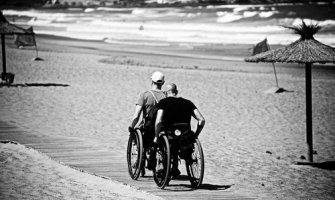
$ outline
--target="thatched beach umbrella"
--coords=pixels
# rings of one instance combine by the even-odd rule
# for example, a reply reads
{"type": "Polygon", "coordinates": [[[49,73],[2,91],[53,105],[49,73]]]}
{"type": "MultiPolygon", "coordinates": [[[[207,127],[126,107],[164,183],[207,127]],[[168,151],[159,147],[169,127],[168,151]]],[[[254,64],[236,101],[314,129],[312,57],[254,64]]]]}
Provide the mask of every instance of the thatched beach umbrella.
{"type": "Polygon", "coordinates": [[[5,35],[22,34],[34,34],[31,32],[29,32],[24,29],[13,24],[9,23],[3,15],[1,11],[0,12],[0,31],[1,37],[2,53],[3,71],[4,74],[6,74],[6,63],[5,44],[5,35]]]}
{"type": "Polygon", "coordinates": [[[307,134],[308,156],[308,161],[312,163],[313,161],[313,148],[312,119],[312,93],[311,68],[313,63],[335,63],[335,49],[327,45],[323,44],[318,41],[314,39],[313,35],[318,32],[321,28],[320,26],[311,24],[307,26],[302,20],[302,25],[295,27],[285,27],[293,30],[302,37],[288,46],[268,51],[245,59],[246,62],[270,62],[272,63],[277,62],[294,63],[298,63],[305,64],[306,82],[306,124],[307,134]]]}

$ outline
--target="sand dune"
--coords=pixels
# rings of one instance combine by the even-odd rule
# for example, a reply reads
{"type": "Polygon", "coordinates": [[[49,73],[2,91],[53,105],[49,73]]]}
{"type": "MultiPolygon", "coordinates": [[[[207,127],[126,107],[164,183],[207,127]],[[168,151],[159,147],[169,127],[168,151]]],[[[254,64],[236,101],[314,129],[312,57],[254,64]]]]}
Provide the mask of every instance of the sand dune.
{"type": "Polygon", "coordinates": [[[55,161],[35,150],[31,149],[19,144],[11,143],[0,143],[0,164],[1,168],[0,177],[1,182],[0,193],[1,199],[121,199],[161,199],[152,195],[111,180],[86,173],[76,170],[55,161]]]}

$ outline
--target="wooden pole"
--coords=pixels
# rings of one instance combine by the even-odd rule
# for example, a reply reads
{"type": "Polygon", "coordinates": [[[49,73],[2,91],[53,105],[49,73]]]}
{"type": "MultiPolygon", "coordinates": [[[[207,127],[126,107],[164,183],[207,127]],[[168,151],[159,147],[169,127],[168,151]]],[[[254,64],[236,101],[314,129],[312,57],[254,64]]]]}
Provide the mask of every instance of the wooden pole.
{"type": "MultiPolygon", "coordinates": [[[[274,71],[276,82],[276,87],[279,88],[278,79],[277,80],[277,75],[274,62],[272,62],[272,64],[274,71]]],[[[269,49],[270,51],[270,47],[268,43],[267,42],[267,38],[265,38],[268,51],[269,49]]]]}
{"type": "Polygon", "coordinates": [[[38,58],[38,51],[36,43],[35,45],[36,57],[35,59],[38,58]]]}
{"type": "Polygon", "coordinates": [[[308,161],[312,163],[313,161],[313,142],[312,123],[312,79],[311,68],[312,64],[310,63],[306,63],[306,67],[305,71],[306,75],[306,122],[307,136],[308,156],[308,161]]]}
{"type": "Polygon", "coordinates": [[[275,67],[275,65],[276,64],[272,63],[274,71],[276,82],[276,87],[279,88],[278,82],[277,75],[275,67]]]}
{"type": "Polygon", "coordinates": [[[3,34],[1,34],[1,38],[2,50],[2,57],[3,69],[3,73],[6,74],[6,61],[5,46],[5,35],[3,34]]]}

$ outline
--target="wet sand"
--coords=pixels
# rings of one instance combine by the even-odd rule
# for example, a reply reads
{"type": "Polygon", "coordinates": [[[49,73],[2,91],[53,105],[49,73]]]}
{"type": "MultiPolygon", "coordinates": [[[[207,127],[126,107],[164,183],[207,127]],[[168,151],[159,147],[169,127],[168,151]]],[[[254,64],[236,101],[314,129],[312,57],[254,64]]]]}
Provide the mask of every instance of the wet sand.
{"type": "Polygon", "coordinates": [[[300,65],[277,64],[279,86],[289,91],[278,94],[267,94],[263,92],[276,85],[272,66],[268,64],[243,63],[243,57],[248,55],[250,46],[246,45],[233,45],[190,49],[178,47],[147,47],[106,44],[101,42],[73,40],[43,36],[38,39],[39,55],[45,61],[30,61],[35,55],[34,49],[17,49],[7,39],[7,71],[15,73],[14,87],[0,87],[0,120],[15,123],[40,134],[87,138],[100,145],[111,146],[117,150],[124,150],[128,139],[127,129],[137,99],[140,92],[150,88],[150,76],[153,71],[159,70],[165,73],[167,82],[175,82],[179,87],[180,95],[193,101],[206,118],[206,125],[200,137],[204,149],[206,166],[204,183],[232,186],[228,190],[257,194],[260,199],[332,199],[335,195],[335,175],[334,171],[335,151],[334,119],[335,115],[335,81],[334,65],[318,65],[313,68],[313,121],[315,162],[319,163],[330,162],[332,170],[316,167],[295,165],[296,161],[307,161],[301,157],[307,157],[305,113],[305,80],[304,67],[300,65]],[[21,87],[25,83],[34,84],[27,87],[21,87]]]}

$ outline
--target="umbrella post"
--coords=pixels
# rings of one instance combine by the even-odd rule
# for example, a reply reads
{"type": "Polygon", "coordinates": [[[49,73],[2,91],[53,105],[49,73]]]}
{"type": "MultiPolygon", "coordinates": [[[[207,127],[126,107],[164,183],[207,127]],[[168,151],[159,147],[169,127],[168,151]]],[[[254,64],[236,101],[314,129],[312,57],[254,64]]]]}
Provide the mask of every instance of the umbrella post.
{"type": "Polygon", "coordinates": [[[1,34],[1,38],[2,50],[2,59],[3,69],[3,73],[6,74],[6,61],[5,46],[5,35],[3,34],[1,34]]]}
{"type": "Polygon", "coordinates": [[[276,87],[279,88],[278,82],[277,75],[275,67],[275,64],[272,62],[273,67],[276,81],[276,87]]]}
{"type": "Polygon", "coordinates": [[[306,63],[305,71],[306,75],[306,123],[307,135],[308,155],[308,161],[312,163],[313,161],[313,142],[312,123],[312,84],[311,77],[312,79],[311,68],[312,64],[310,63],[306,63]]]}

